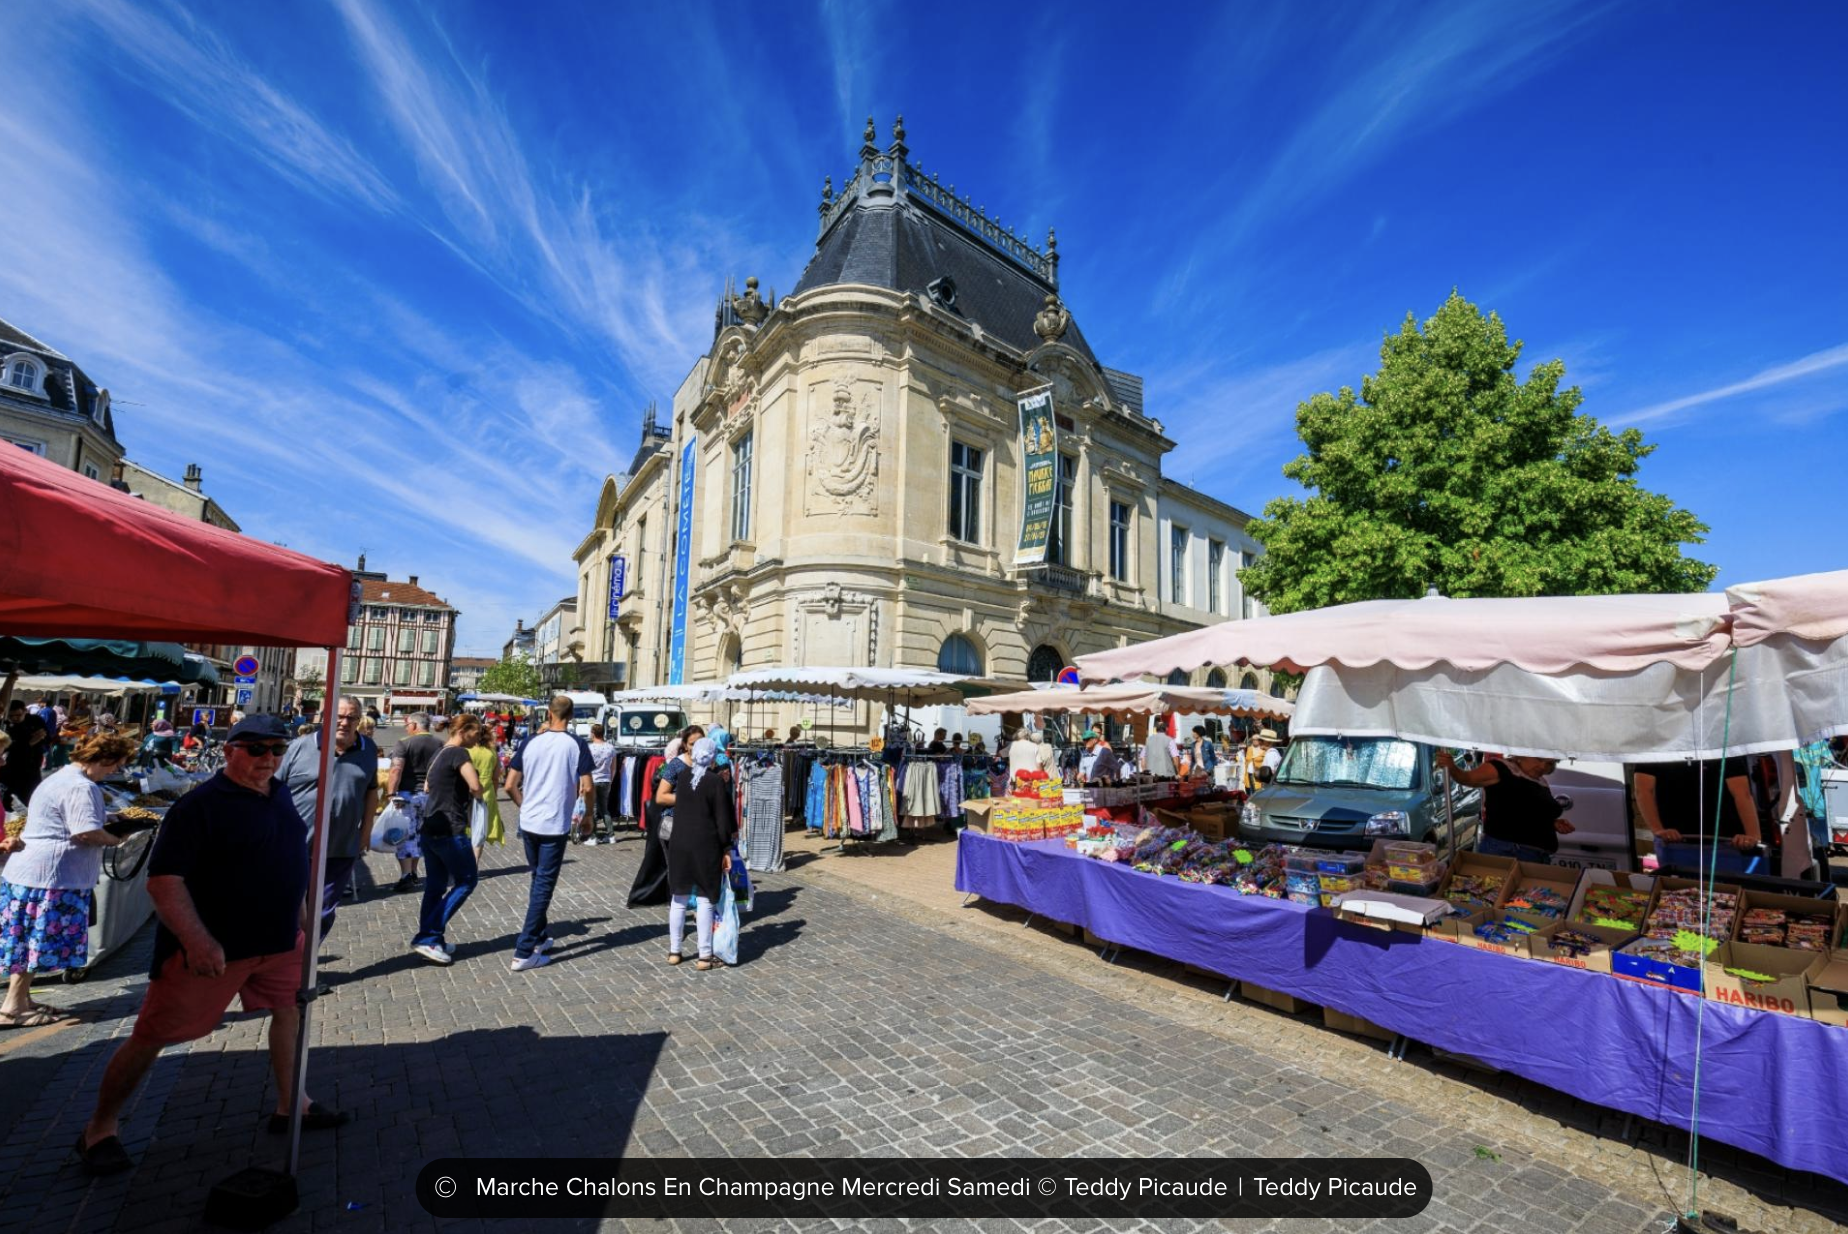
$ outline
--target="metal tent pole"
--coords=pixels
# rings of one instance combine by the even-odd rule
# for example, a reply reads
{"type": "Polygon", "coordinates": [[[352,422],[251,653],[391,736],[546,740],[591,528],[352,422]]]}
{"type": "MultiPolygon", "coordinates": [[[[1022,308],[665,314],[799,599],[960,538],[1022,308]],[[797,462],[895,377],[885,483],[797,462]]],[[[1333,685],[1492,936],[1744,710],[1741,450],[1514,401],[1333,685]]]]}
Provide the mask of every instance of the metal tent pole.
{"type": "Polygon", "coordinates": [[[316,818],[310,856],[311,878],[305,903],[308,917],[300,986],[295,997],[298,1014],[297,1038],[291,1084],[287,1172],[293,1176],[298,1168],[310,1034],[311,1009],[317,984],[318,949],[321,938],[321,903],[326,872],[327,844],[334,793],[330,790],[332,770],[337,756],[335,748],[335,718],[339,708],[343,647],[329,647],[324,705],[321,721],[316,818]]]}

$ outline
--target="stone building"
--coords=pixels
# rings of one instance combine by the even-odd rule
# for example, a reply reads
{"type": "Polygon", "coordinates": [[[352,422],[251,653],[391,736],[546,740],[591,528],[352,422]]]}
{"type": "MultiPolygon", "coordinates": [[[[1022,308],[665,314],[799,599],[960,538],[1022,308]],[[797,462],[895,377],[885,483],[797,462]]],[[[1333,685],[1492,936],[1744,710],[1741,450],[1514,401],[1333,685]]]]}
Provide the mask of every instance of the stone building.
{"type": "Polygon", "coordinates": [[[627,580],[613,629],[600,603],[580,609],[587,646],[626,648],[634,684],[717,680],[740,668],[812,665],[899,665],[1048,681],[1080,654],[1161,636],[1234,615],[1233,555],[1256,553],[1240,512],[1162,476],[1163,459],[1177,446],[1144,406],[1141,378],[1102,365],[1060,292],[1056,237],[1036,249],[911,164],[901,121],[882,150],[869,123],[858,167],[838,194],[824,186],[816,249],[791,294],[763,297],[754,278],[718,304],[713,340],[676,393],[665,436],[648,436],[625,478],[606,482],[592,531],[577,551],[581,595],[606,595],[612,557],[624,556],[627,580]],[[1035,449],[1052,448],[1056,486],[1046,551],[1019,564],[1025,459],[1019,398],[1050,389],[1053,423],[1035,427],[1035,449]],[[1174,527],[1185,529],[1184,593],[1171,595],[1161,580],[1174,527]],[[1219,545],[1217,612],[1204,598],[1211,546],[1219,545]]]}
{"type": "Polygon", "coordinates": [[[107,483],[124,450],[116,438],[108,391],[97,386],[75,363],[58,351],[0,319],[0,441],[30,451],[91,478],[107,483]]]}
{"type": "Polygon", "coordinates": [[[240,527],[212,497],[203,491],[203,471],[197,463],[188,463],[182,481],[175,481],[131,460],[121,459],[113,469],[114,486],[175,513],[231,531],[241,531],[240,527]]]}
{"type": "Polygon", "coordinates": [[[452,661],[448,683],[453,696],[476,692],[485,673],[497,663],[495,659],[488,657],[455,656],[452,661]]]}

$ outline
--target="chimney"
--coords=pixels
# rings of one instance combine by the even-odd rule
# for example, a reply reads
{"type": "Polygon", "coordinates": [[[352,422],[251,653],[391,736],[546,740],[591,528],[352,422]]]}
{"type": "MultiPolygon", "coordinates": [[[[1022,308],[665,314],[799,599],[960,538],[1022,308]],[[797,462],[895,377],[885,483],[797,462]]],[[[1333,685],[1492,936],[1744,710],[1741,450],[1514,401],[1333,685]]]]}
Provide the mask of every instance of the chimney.
{"type": "Polygon", "coordinates": [[[363,552],[358,556],[357,569],[360,572],[364,572],[366,568],[366,556],[363,552]]]}
{"type": "Polygon", "coordinates": [[[200,493],[202,484],[202,472],[200,466],[195,463],[189,463],[184,474],[183,481],[185,488],[194,493],[200,493]]]}
{"type": "Polygon", "coordinates": [[[419,579],[417,575],[410,575],[408,578],[409,585],[415,587],[418,585],[419,579]]]}
{"type": "Polygon", "coordinates": [[[523,632],[523,619],[516,618],[516,634],[523,632]]]}

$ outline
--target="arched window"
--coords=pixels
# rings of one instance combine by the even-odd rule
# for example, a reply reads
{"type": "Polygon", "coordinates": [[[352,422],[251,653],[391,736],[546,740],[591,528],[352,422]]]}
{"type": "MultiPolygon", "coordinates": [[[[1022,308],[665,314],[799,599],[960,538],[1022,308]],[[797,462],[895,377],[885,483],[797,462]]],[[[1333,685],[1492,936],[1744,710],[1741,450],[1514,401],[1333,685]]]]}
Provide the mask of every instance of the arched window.
{"type": "Polygon", "coordinates": [[[1272,697],[1279,698],[1285,697],[1285,689],[1281,679],[1274,677],[1271,683],[1269,692],[1272,697]]]}
{"type": "Polygon", "coordinates": [[[953,634],[945,638],[940,648],[937,665],[939,671],[967,676],[984,676],[982,654],[973,641],[961,634],[953,634]]]}
{"type": "Polygon", "coordinates": [[[1034,649],[1029,657],[1026,674],[1028,682],[1051,682],[1056,680],[1060,672],[1065,666],[1063,656],[1057,648],[1043,644],[1034,649]]]}
{"type": "Polygon", "coordinates": [[[1227,675],[1222,669],[1212,669],[1207,675],[1205,684],[1209,688],[1225,689],[1228,684],[1227,675]]]}
{"type": "Polygon", "coordinates": [[[1166,683],[1171,686],[1187,686],[1189,682],[1189,674],[1182,670],[1176,669],[1167,676],[1166,683]]]}
{"type": "Polygon", "coordinates": [[[5,381],[9,387],[33,393],[42,393],[42,383],[43,369],[33,358],[22,354],[16,354],[7,358],[3,366],[5,381]]]}
{"type": "Polygon", "coordinates": [[[1259,689],[1259,682],[1257,677],[1254,673],[1248,672],[1241,677],[1240,684],[1241,689],[1254,691],[1259,689]]]}

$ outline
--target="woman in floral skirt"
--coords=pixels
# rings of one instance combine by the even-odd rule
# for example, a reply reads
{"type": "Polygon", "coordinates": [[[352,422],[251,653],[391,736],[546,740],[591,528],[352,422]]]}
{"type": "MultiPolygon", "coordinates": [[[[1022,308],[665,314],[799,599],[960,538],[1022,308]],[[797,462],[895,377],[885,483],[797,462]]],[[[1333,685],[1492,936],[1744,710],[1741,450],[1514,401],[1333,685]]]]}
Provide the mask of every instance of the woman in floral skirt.
{"type": "Polygon", "coordinates": [[[95,733],[82,738],[71,752],[72,761],[41,782],[29,806],[26,824],[19,838],[6,843],[7,861],[0,875],[0,967],[10,978],[0,1015],[0,1029],[38,1027],[56,1022],[63,1014],[29,999],[33,974],[82,969],[87,963],[89,930],[103,849],[123,842],[104,828],[106,811],[100,783],[118,771],[137,752],[135,742],[124,737],[95,733]]]}

